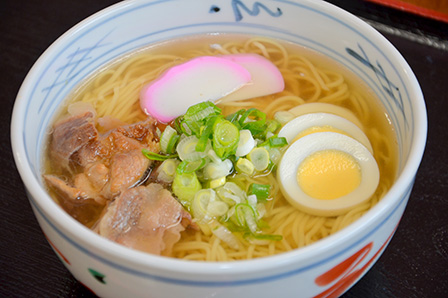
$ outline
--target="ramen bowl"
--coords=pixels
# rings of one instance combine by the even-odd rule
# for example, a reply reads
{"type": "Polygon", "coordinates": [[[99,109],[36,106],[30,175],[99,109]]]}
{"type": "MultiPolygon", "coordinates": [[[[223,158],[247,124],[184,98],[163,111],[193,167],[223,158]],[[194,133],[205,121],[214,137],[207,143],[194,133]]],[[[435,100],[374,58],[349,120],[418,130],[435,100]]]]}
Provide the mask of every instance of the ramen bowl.
{"type": "Polygon", "coordinates": [[[61,261],[77,280],[99,296],[106,297],[311,297],[334,297],[342,294],[364,275],[385,250],[395,231],[406,206],[425,145],[427,128],[425,104],[419,85],[412,71],[402,56],[384,37],[368,25],[354,16],[326,2],[301,0],[293,1],[161,1],[142,0],[122,2],[103,10],[81,22],[62,36],[49,47],[33,66],[20,89],[14,108],[11,127],[12,145],[16,164],[27,191],[31,206],[46,238],[61,261]],[[101,67],[123,55],[154,43],[195,34],[216,34],[220,33],[244,34],[270,37],[301,45],[327,56],[348,68],[369,86],[380,100],[388,114],[395,131],[398,144],[398,168],[395,183],[381,201],[354,223],[334,234],[303,248],[269,257],[237,262],[195,262],[151,255],[124,247],[99,236],[68,215],[47,193],[41,177],[43,149],[47,130],[55,113],[68,94],[87,77],[101,67]]]}

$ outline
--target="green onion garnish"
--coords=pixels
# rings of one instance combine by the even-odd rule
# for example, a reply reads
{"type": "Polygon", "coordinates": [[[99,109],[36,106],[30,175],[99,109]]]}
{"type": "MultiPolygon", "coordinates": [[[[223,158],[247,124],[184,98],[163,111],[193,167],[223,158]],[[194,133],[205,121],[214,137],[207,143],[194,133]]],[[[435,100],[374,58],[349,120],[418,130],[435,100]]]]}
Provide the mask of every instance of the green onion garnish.
{"type": "Polygon", "coordinates": [[[219,157],[224,160],[230,155],[235,154],[238,145],[239,137],[239,129],[231,122],[227,120],[221,119],[220,121],[216,121],[213,128],[213,141],[212,145],[214,150],[219,157]]]}
{"type": "Polygon", "coordinates": [[[261,134],[264,134],[266,130],[267,125],[266,122],[266,114],[257,109],[253,108],[246,110],[241,116],[238,121],[241,127],[241,129],[246,129],[250,130],[253,136],[255,137],[261,134]]]}
{"type": "Polygon", "coordinates": [[[179,164],[177,168],[177,172],[181,174],[186,173],[191,173],[196,171],[199,170],[205,166],[206,162],[205,158],[202,158],[197,160],[189,162],[187,161],[183,161],[179,164]]]}
{"type": "Polygon", "coordinates": [[[186,120],[196,121],[200,121],[206,118],[211,115],[220,115],[221,113],[221,109],[219,109],[216,105],[209,101],[205,102],[202,102],[198,104],[192,106],[188,108],[187,112],[185,113],[184,118],[186,120]]]}
{"type": "Polygon", "coordinates": [[[173,193],[174,193],[184,206],[188,207],[191,201],[195,195],[202,187],[195,172],[189,173],[180,173],[179,166],[175,173],[174,180],[172,186],[173,193]]]}
{"type": "Polygon", "coordinates": [[[268,139],[270,147],[273,148],[286,146],[288,143],[285,137],[283,137],[273,136],[268,139]]]}
{"type": "Polygon", "coordinates": [[[242,109],[234,113],[227,116],[226,119],[227,120],[231,122],[240,127],[239,122],[240,117],[244,114],[246,110],[242,109]]]}
{"type": "Polygon", "coordinates": [[[268,119],[270,120],[267,120],[267,124],[266,133],[270,132],[272,133],[276,133],[281,127],[281,126],[280,122],[277,121],[272,119],[268,119]]]}
{"type": "Polygon", "coordinates": [[[206,123],[202,130],[202,131],[199,137],[199,140],[196,146],[196,150],[200,152],[204,152],[205,149],[208,141],[211,137],[213,132],[213,128],[216,122],[220,119],[221,119],[220,116],[213,115],[208,118],[206,123]]]}
{"type": "Polygon", "coordinates": [[[176,130],[171,127],[172,126],[167,126],[162,134],[160,138],[160,141],[161,151],[168,154],[172,153],[179,137],[176,130]]]}
{"type": "Polygon", "coordinates": [[[252,183],[249,187],[249,194],[253,194],[256,195],[258,201],[266,201],[269,197],[271,185],[266,185],[254,183],[252,183]]]}
{"type": "Polygon", "coordinates": [[[152,152],[147,149],[142,149],[142,152],[145,157],[151,160],[162,161],[173,158],[175,158],[179,155],[175,154],[171,155],[163,155],[152,152]]]}

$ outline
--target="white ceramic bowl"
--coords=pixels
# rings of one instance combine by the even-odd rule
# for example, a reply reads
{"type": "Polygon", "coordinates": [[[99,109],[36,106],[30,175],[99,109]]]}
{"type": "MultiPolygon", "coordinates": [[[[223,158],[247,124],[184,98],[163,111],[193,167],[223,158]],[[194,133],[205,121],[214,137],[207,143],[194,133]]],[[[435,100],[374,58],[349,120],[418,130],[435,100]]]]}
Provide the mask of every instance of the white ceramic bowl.
{"type": "Polygon", "coordinates": [[[357,281],[369,269],[382,253],[390,240],[404,211],[424,149],[427,129],[425,104],[419,85],[409,66],[395,48],[375,30],[357,18],[342,10],[322,1],[297,0],[257,1],[248,0],[218,1],[167,1],[144,0],[122,2],[93,15],[70,30],[49,47],[32,68],[19,91],[13,113],[11,132],[15,161],[28,193],[32,207],[45,235],[61,260],[77,279],[99,296],[120,297],[311,297],[321,294],[325,297],[341,294],[357,281]],[[73,87],[96,69],[117,57],[151,43],[190,34],[215,32],[243,33],[268,36],[293,42],[321,52],[346,66],[367,83],[381,100],[388,112],[395,128],[399,145],[399,173],[395,184],[384,198],[360,220],[338,233],[302,249],[262,259],[229,263],[198,263],[160,257],[135,251],[103,239],[80,224],[61,209],[48,195],[43,187],[40,173],[43,141],[46,129],[56,109],[73,87]],[[334,269],[343,269],[338,275],[334,269]]]}

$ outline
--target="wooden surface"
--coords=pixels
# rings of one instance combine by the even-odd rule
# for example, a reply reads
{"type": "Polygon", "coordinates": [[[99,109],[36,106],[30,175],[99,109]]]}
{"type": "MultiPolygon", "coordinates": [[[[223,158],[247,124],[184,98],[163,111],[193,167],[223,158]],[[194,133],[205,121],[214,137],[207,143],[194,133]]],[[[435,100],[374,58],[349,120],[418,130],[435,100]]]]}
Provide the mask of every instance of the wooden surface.
{"type": "MultiPolygon", "coordinates": [[[[74,279],[61,263],[46,241],[37,223],[25,194],[25,190],[15,167],[11,151],[9,126],[13,104],[20,85],[29,69],[43,51],[59,36],[82,19],[115,2],[110,0],[69,0],[13,1],[3,0],[0,4],[0,78],[1,126],[4,130],[0,137],[0,293],[0,297],[93,297],[91,293],[74,279]]],[[[415,72],[425,95],[429,118],[429,130],[427,147],[408,206],[396,233],[389,246],[375,265],[344,297],[448,297],[448,106],[448,50],[442,46],[432,46],[410,40],[405,36],[385,35],[398,48],[415,72]]],[[[360,5],[358,1],[330,1],[365,18],[384,23],[389,26],[439,37],[442,41],[447,40],[443,33],[446,27],[438,23],[413,18],[405,24],[402,16],[394,18],[396,11],[380,8],[360,5]]]]}

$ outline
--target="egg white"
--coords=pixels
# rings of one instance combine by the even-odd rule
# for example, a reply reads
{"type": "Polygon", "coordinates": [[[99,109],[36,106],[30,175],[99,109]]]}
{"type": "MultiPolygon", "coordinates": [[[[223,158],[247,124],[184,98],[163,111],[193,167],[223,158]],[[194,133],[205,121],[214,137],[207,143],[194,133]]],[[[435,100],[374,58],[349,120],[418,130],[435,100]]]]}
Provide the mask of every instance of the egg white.
{"type": "Polygon", "coordinates": [[[322,112],[323,113],[328,113],[336,115],[344,118],[352,122],[362,129],[363,126],[359,119],[355,115],[355,114],[348,109],[343,107],[332,104],[319,102],[312,103],[307,103],[296,106],[287,111],[291,113],[296,117],[306,114],[322,112]]]}
{"type": "Polygon", "coordinates": [[[373,154],[373,149],[368,138],[362,130],[356,125],[343,117],[327,113],[312,113],[303,115],[297,117],[288,122],[283,126],[278,135],[280,137],[285,137],[289,144],[295,139],[298,134],[307,129],[317,126],[330,126],[339,130],[346,132],[347,134],[361,143],[373,154]]]}
{"type": "Polygon", "coordinates": [[[379,183],[379,168],[374,158],[368,149],[355,139],[339,133],[329,132],[318,132],[302,137],[289,146],[285,152],[279,164],[277,171],[277,175],[281,190],[286,199],[294,206],[299,209],[310,214],[321,216],[334,216],[342,214],[346,212],[351,208],[369,199],[375,191],[379,183]],[[360,166],[361,174],[361,182],[358,187],[348,194],[332,200],[322,200],[311,197],[304,192],[299,185],[297,179],[297,174],[299,167],[305,158],[317,152],[327,150],[339,150],[350,155],[357,161],[360,166]]]}

